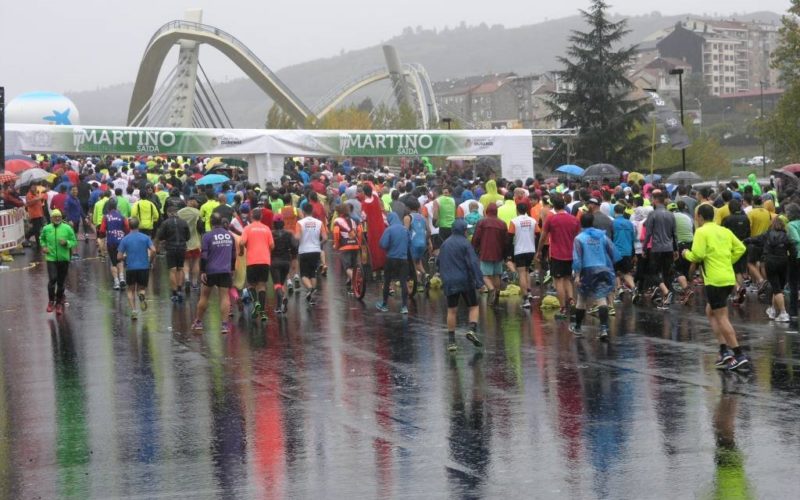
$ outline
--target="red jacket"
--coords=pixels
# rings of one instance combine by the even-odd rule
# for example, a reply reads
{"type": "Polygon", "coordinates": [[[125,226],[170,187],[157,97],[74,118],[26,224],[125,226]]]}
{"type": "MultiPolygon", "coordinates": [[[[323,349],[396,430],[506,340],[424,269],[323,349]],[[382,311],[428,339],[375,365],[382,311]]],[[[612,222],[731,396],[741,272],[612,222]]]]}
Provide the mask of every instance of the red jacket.
{"type": "Polygon", "coordinates": [[[487,215],[477,223],[472,240],[472,244],[478,254],[481,261],[495,262],[504,260],[508,238],[508,231],[504,222],[496,217],[497,210],[496,205],[492,204],[487,209],[487,215]]]}

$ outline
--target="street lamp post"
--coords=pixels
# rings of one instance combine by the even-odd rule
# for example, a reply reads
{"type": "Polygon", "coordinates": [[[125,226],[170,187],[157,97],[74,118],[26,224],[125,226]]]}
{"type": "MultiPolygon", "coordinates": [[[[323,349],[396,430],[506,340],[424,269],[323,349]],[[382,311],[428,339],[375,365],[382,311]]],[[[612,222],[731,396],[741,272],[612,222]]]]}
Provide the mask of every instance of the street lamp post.
{"type": "MultiPolygon", "coordinates": [[[[669,75],[677,75],[679,80],[679,91],[680,111],[681,125],[685,127],[684,116],[684,104],[683,99],[682,76],[684,73],[684,68],[675,68],[669,71],[669,75]]],[[[686,172],[686,157],[685,148],[681,150],[682,170],[686,172]]]]}
{"type": "Polygon", "coordinates": [[[766,176],[766,144],[764,138],[764,132],[763,130],[765,117],[764,114],[764,87],[765,83],[762,79],[760,82],[759,80],[760,90],[760,113],[762,132],[761,130],[762,160],[762,176],[766,176]]]}

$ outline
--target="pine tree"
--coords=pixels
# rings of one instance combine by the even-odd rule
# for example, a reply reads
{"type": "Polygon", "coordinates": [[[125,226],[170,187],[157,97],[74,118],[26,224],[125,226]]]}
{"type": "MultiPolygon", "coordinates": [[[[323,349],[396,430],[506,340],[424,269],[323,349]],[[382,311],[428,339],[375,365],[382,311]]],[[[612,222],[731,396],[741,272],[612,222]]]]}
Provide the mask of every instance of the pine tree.
{"type": "Polygon", "coordinates": [[[607,162],[622,167],[633,167],[648,154],[649,139],[645,134],[635,134],[638,125],[645,121],[651,106],[643,99],[635,99],[630,96],[634,85],[626,78],[636,46],[615,50],[614,48],[628,32],[626,20],[611,23],[607,16],[608,5],[602,0],[592,0],[592,7],[587,11],[580,11],[591,29],[587,32],[574,31],[570,37],[571,45],[567,51],[568,57],[559,57],[559,62],[564,65],[564,69],[556,73],[560,88],[550,96],[551,119],[560,120],[562,127],[577,127],[581,130],[575,144],[577,157],[591,159],[596,162],[607,162]]]}

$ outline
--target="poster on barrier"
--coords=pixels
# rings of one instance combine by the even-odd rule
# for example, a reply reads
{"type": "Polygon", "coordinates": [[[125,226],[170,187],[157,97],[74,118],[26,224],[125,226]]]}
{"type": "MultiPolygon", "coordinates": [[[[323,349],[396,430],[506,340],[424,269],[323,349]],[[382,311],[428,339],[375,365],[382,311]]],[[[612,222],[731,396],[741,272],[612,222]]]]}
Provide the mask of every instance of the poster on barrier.
{"type": "Polygon", "coordinates": [[[15,208],[15,209],[0,211],[0,251],[11,249],[16,247],[23,241],[25,232],[24,221],[25,210],[21,208],[15,208]]]}

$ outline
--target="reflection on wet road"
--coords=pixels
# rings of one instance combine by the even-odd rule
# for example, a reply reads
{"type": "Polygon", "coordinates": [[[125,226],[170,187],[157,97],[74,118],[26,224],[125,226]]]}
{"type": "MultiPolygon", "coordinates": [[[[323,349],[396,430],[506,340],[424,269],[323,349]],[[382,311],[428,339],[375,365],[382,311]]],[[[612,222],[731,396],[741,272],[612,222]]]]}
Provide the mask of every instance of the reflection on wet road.
{"type": "MultiPolygon", "coordinates": [[[[44,313],[46,271],[41,267],[0,273],[0,390],[0,489],[9,498],[148,498],[172,496],[190,498],[710,498],[791,498],[800,465],[798,411],[800,407],[800,340],[795,325],[781,327],[764,322],[760,304],[733,313],[742,339],[755,360],[752,375],[720,373],[713,367],[717,348],[699,306],[667,312],[626,304],[617,309],[609,344],[595,340],[596,319],[588,320],[585,337],[577,340],[550,313],[521,311],[517,300],[504,298],[497,310],[480,306],[484,350],[477,353],[461,335],[456,355],[446,353],[443,300],[435,291],[411,305],[411,315],[383,314],[342,294],[337,276],[326,279],[320,305],[309,311],[298,296],[292,297],[289,314],[263,325],[237,316],[233,334],[218,335],[219,316],[211,307],[202,336],[189,331],[195,300],[177,307],[169,301],[168,274],[158,266],[153,275],[151,308],[132,324],[123,295],[111,291],[102,262],[88,258],[73,264],[68,283],[70,305],[63,319],[44,313]]],[[[365,305],[374,302],[378,287],[371,287],[365,305]]]]}

